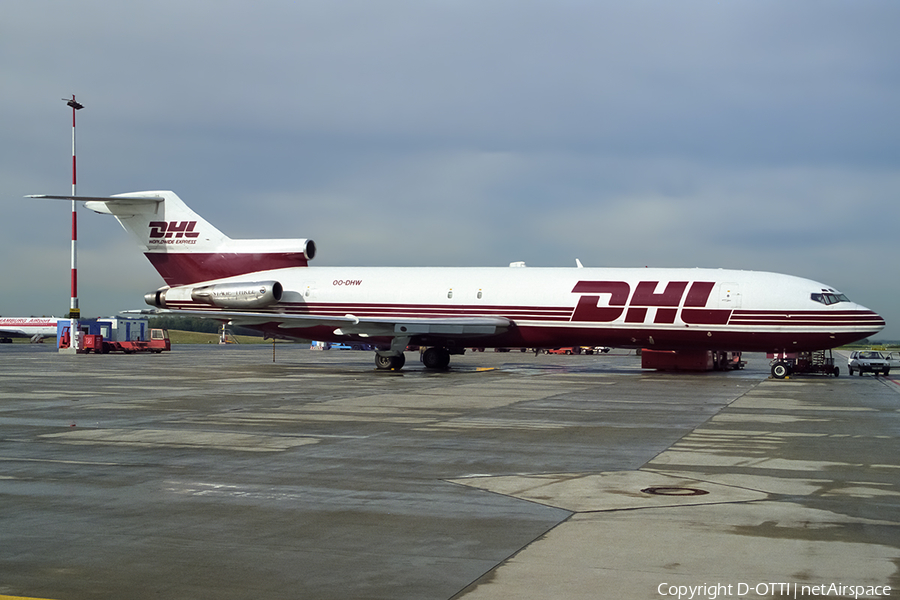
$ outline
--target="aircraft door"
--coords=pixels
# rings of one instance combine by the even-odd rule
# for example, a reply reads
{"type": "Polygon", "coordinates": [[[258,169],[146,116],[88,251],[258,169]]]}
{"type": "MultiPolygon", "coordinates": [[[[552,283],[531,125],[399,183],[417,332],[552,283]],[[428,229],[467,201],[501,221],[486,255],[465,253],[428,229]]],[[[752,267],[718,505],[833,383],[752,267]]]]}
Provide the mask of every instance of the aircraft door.
{"type": "Polygon", "coordinates": [[[741,295],[740,284],[736,283],[729,283],[727,282],[719,284],[719,308],[726,308],[735,309],[741,307],[741,295]]]}

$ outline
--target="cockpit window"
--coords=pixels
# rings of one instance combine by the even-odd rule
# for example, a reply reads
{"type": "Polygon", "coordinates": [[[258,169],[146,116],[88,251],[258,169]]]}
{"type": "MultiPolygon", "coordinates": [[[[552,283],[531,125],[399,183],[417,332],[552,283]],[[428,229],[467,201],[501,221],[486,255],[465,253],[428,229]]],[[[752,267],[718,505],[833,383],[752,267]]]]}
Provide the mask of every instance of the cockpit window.
{"type": "Polygon", "coordinates": [[[825,306],[835,304],[842,302],[850,302],[846,295],[829,292],[824,292],[820,293],[811,293],[811,300],[824,304],[825,306]]]}

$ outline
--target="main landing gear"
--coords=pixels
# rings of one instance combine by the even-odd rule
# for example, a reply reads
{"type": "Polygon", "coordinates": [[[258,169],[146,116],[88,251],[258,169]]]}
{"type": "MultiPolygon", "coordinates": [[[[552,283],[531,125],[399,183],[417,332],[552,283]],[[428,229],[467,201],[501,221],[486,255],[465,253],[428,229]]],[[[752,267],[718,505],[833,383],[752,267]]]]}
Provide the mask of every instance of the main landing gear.
{"type": "Polygon", "coordinates": [[[423,352],[421,356],[421,361],[427,369],[441,370],[448,368],[450,361],[450,352],[447,348],[437,347],[430,347],[423,352]]]}
{"type": "MultiPolygon", "coordinates": [[[[449,349],[442,347],[428,347],[421,355],[422,362],[426,369],[435,370],[444,370],[449,367],[451,352],[449,349]]],[[[399,353],[393,351],[376,352],[375,363],[378,370],[398,370],[402,369],[405,363],[405,355],[400,351],[399,353]]]]}
{"type": "Polygon", "coordinates": [[[405,354],[393,355],[388,355],[376,354],[375,359],[376,367],[380,370],[398,370],[402,369],[405,363],[405,354]]]}
{"type": "Polygon", "coordinates": [[[402,369],[405,363],[405,357],[404,352],[411,338],[405,337],[396,337],[392,338],[390,348],[386,350],[383,349],[376,352],[375,361],[376,368],[380,370],[398,370],[402,369]]]}

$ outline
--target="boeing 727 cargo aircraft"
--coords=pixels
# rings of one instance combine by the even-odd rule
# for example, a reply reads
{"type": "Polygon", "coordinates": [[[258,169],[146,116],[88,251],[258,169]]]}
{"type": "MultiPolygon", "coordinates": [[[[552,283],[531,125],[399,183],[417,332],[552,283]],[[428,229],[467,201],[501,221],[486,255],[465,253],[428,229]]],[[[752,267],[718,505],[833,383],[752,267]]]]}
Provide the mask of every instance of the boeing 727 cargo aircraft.
{"type": "MultiPolygon", "coordinates": [[[[427,368],[447,368],[452,354],[461,354],[466,347],[518,347],[605,346],[693,352],[706,350],[792,352],[831,348],[872,336],[885,327],[884,318],[825,284],[793,276],[764,272],[692,268],[531,268],[309,267],[317,248],[312,240],[233,240],[191,210],[172,191],[148,191],[105,197],[76,197],[97,213],[113,214],[138,243],[167,285],[144,296],[147,303],[159,309],[213,318],[262,331],[269,336],[341,342],[362,340],[377,347],[376,366],[382,369],[402,369],[405,349],[409,343],[427,347],[421,358],[427,368]]],[[[34,197],[72,199],[71,195],[34,197]]]]}

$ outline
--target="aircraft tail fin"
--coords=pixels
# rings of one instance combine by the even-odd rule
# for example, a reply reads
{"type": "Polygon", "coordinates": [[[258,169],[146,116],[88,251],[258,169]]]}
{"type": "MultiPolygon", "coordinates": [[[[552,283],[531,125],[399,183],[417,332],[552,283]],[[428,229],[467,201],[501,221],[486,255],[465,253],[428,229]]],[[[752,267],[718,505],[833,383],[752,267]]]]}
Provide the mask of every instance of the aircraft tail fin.
{"type": "Polygon", "coordinates": [[[84,201],[86,207],[98,213],[113,215],[138,244],[169,286],[182,285],[254,272],[287,267],[306,266],[315,255],[315,242],[305,239],[267,239],[241,240],[231,239],[192,210],[172,191],[146,191],[103,197],[33,196],[39,198],[72,199],[84,201]]]}

